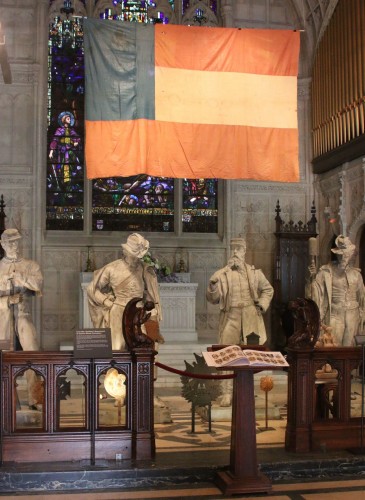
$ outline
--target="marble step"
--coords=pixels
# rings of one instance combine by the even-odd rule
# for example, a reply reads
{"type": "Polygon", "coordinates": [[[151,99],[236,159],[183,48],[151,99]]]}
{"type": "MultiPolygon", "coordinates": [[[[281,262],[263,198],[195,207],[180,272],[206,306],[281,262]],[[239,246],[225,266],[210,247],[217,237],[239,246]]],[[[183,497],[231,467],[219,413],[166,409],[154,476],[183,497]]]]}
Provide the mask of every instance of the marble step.
{"type": "MultiPolygon", "coordinates": [[[[180,342],[171,342],[159,345],[158,354],[155,360],[174,369],[184,371],[186,370],[185,361],[191,364],[196,361],[194,354],[201,356],[202,351],[205,351],[210,344],[202,343],[180,342]]],[[[180,375],[172,373],[159,367],[157,369],[157,379],[155,382],[155,387],[173,387],[180,388],[181,384],[180,375]]]]}

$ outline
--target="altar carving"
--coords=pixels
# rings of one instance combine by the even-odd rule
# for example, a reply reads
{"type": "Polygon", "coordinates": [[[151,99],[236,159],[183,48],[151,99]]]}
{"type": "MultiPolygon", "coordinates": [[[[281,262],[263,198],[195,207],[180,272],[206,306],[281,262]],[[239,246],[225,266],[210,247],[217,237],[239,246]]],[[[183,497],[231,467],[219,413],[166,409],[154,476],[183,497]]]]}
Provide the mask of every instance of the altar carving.
{"type": "Polygon", "coordinates": [[[198,283],[180,283],[160,283],[160,297],[163,314],[163,318],[160,324],[160,330],[166,341],[179,342],[197,342],[198,338],[195,324],[196,324],[195,316],[196,312],[196,295],[198,283]]]}

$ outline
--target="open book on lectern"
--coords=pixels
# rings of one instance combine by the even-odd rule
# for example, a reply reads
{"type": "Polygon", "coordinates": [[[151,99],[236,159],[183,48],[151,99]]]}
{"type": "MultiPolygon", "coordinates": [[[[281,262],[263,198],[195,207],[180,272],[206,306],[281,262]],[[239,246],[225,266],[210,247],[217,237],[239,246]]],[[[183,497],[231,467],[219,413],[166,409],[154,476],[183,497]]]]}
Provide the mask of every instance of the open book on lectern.
{"type": "Polygon", "coordinates": [[[283,355],[279,352],[246,349],[242,350],[240,346],[236,345],[231,345],[216,351],[208,352],[202,352],[204,358],[208,366],[215,367],[243,366],[248,365],[254,366],[281,367],[285,367],[289,366],[283,355]]]}

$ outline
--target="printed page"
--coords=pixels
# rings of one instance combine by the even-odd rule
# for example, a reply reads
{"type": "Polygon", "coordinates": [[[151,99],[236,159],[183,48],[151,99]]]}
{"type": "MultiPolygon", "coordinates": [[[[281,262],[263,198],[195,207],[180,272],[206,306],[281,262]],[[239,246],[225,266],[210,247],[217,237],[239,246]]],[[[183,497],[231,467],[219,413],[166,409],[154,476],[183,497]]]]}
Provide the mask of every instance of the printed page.
{"type": "Polygon", "coordinates": [[[208,366],[218,367],[227,366],[233,366],[246,365],[248,364],[256,366],[273,366],[282,367],[289,366],[283,355],[279,352],[271,352],[247,349],[242,350],[240,346],[232,345],[217,351],[211,352],[202,352],[203,356],[208,366]]]}
{"type": "Polygon", "coordinates": [[[212,366],[217,367],[225,366],[233,363],[231,362],[239,361],[243,364],[248,364],[248,361],[244,353],[240,347],[236,345],[232,345],[217,351],[209,352],[202,352],[204,358],[208,366],[212,366]]]}
{"type": "Polygon", "coordinates": [[[278,351],[273,352],[252,350],[244,350],[245,355],[249,361],[249,364],[257,366],[289,366],[286,360],[282,354],[278,351]]]}

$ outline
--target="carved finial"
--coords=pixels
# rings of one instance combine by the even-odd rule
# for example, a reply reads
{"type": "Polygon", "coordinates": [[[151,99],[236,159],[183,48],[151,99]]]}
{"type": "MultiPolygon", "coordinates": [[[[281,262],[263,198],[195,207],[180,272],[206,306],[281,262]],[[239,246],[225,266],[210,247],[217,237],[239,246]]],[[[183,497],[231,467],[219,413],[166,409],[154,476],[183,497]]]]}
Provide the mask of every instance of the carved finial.
{"type": "Polygon", "coordinates": [[[316,215],[316,210],[314,202],[314,200],[313,199],[311,210],[311,218],[307,225],[308,225],[308,230],[311,232],[316,233],[316,226],[317,222],[316,215]]]}
{"type": "Polygon", "coordinates": [[[279,232],[281,228],[282,222],[282,220],[280,216],[281,210],[279,202],[279,200],[277,200],[276,208],[275,209],[276,215],[275,219],[276,223],[276,232],[279,232]]]}
{"type": "Polygon", "coordinates": [[[90,272],[94,271],[94,270],[91,259],[90,258],[90,246],[88,246],[87,249],[87,256],[85,272],[90,272]]]}

